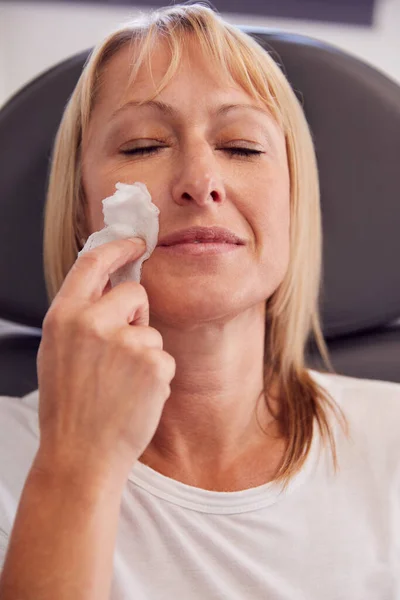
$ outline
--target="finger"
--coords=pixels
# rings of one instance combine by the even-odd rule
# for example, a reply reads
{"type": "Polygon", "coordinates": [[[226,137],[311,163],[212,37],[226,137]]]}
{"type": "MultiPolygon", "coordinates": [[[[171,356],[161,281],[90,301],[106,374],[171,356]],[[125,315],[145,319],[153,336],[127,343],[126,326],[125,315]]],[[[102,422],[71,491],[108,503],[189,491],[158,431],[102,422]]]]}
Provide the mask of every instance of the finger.
{"type": "Polygon", "coordinates": [[[164,351],[162,351],[162,355],[161,355],[163,363],[163,367],[165,376],[170,383],[175,376],[176,372],[176,363],[175,359],[171,355],[164,351]]]}
{"type": "Polygon", "coordinates": [[[106,330],[111,331],[129,324],[140,326],[148,326],[149,322],[149,303],[147,294],[143,286],[139,282],[127,281],[113,288],[99,300],[90,307],[91,317],[99,323],[106,330]]]}
{"type": "Polygon", "coordinates": [[[163,350],[163,340],[161,334],[154,328],[147,326],[136,326],[134,327],[125,327],[117,330],[116,335],[119,339],[127,341],[132,346],[143,348],[149,348],[161,351],[163,350]]]}
{"type": "Polygon", "coordinates": [[[66,277],[57,295],[65,299],[69,299],[87,301],[95,301],[100,298],[109,280],[110,275],[124,265],[137,259],[145,252],[146,246],[145,242],[140,238],[128,238],[111,241],[101,245],[79,256],[66,277]]]}

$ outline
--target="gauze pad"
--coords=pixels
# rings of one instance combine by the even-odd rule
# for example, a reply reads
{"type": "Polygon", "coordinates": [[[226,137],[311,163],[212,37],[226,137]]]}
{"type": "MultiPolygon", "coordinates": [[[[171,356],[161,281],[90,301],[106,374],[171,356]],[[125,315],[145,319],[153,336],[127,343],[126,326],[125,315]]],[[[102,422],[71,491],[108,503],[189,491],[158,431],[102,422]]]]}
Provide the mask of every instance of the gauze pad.
{"type": "Polygon", "coordinates": [[[131,184],[126,184],[118,182],[116,186],[116,191],[113,195],[102,200],[105,227],[101,230],[93,233],[89,236],[78,256],[85,252],[105,243],[118,239],[132,237],[140,237],[146,242],[146,249],[144,254],[134,261],[125,265],[109,276],[112,287],[129,280],[140,282],[142,263],[150,257],[157,244],[159,229],[159,209],[152,203],[150,195],[145,184],[138,182],[131,184]]]}

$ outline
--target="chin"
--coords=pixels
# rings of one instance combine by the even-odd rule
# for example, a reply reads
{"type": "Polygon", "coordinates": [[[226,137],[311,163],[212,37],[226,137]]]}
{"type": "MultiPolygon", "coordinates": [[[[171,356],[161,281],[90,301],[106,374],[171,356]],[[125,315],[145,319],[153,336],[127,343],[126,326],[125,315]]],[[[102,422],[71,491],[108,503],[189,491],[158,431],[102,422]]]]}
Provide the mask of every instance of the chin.
{"type": "Polygon", "coordinates": [[[171,323],[192,324],[222,320],[228,320],[257,306],[263,305],[272,292],[269,285],[261,287],[260,281],[269,281],[267,276],[261,277],[258,269],[251,273],[251,269],[234,269],[223,272],[219,270],[212,273],[193,272],[188,275],[178,270],[171,274],[156,268],[146,268],[151,265],[149,259],[148,264],[144,263],[141,282],[147,293],[150,307],[150,313],[156,321],[161,321],[171,323]]]}
{"type": "Polygon", "coordinates": [[[154,293],[147,289],[150,307],[150,313],[158,319],[169,322],[191,324],[214,321],[220,319],[232,317],[244,308],[225,292],[221,291],[201,290],[197,291],[192,289],[190,292],[175,294],[172,292],[161,295],[158,291],[154,293]]]}
{"type": "Polygon", "coordinates": [[[187,327],[196,326],[196,324],[216,322],[227,322],[257,305],[265,305],[265,297],[250,297],[241,290],[218,287],[212,288],[192,285],[183,290],[171,290],[162,292],[160,288],[152,289],[151,286],[146,288],[149,300],[151,320],[158,322],[162,322],[171,326],[183,326],[187,327]]]}

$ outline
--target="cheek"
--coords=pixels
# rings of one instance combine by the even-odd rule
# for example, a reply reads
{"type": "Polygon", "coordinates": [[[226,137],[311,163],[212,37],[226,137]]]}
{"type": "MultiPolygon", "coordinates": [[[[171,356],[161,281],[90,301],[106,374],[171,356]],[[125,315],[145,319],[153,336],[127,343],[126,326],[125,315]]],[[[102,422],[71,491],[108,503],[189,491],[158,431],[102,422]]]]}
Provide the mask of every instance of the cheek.
{"type": "Polygon", "coordinates": [[[90,234],[102,228],[104,223],[102,211],[102,207],[101,200],[106,196],[103,196],[103,190],[105,186],[104,178],[101,175],[95,165],[93,160],[84,157],[82,161],[82,184],[84,195],[86,202],[86,207],[87,225],[90,234]]]}
{"type": "Polygon", "coordinates": [[[145,184],[151,196],[153,202],[160,210],[161,215],[160,222],[165,217],[169,204],[165,191],[167,187],[161,173],[149,175],[142,172],[132,174],[132,168],[126,167],[102,173],[98,170],[88,175],[87,180],[91,184],[84,186],[85,192],[88,204],[88,225],[90,228],[90,233],[100,230],[104,227],[104,219],[102,201],[103,199],[112,195],[115,193],[115,184],[118,182],[128,183],[141,182],[145,184]]]}
{"type": "Polygon", "coordinates": [[[245,202],[243,209],[251,226],[254,228],[255,236],[260,245],[264,246],[268,240],[269,245],[287,245],[289,240],[290,220],[290,183],[288,171],[286,166],[278,167],[274,168],[248,180],[247,185],[243,186],[241,196],[245,202]]]}
{"type": "Polygon", "coordinates": [[[163,164],[155,166],[152,160],[134,163],[130,161],[125,161],[103,158],[91,152],[84,157],[82,167],[82,176],[83,186],[88,207],[87,211],[88,225],[91,233],[104,228],[104,219],[102,209],[102,200],[114,194],[116,182],[130,183],[139,182],[145,183],[154,202],[162,212],[166,202],[164,201],[168,178],[171,172],[170,164],[163,164]]]}
{"type": "Polygon", "coordinates": [[[101,198],[99,201],[88,198],[88,225],[90,233],[98,231],[104,227],[104,215],[103,217],[101,198]]]}
{"type": "Polygon", "coordinates": [[[87,211],[88,227],[91,233],[99,230],[104,227],[104,220],[102,200],[107,197],[112,196],[115,192],[115,184],[119,181],[127,183],[131,181],[119,171],[108,169],[103,169],[93,164],[89,163],[84,166],[82,178],[84,192],[87,203],[87,211]]]}

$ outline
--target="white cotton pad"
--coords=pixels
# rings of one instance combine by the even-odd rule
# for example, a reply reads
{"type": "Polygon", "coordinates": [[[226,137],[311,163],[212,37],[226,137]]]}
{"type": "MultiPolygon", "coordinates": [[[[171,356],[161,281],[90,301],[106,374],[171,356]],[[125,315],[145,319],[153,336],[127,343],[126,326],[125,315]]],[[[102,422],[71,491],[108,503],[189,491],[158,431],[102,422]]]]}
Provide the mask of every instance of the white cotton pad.
{"type": "Polygon", "coordinates": [[[146,243],[146,250],[140,258],[122,267],[110,275],[111,286],[114,287],[120,283],[131,280],[140,282],[142,263],[150,257],[157,244],[159,229],[159,209],[152,203],[150,195],[145,184],[138,182],[131,184],[126,184],[118,182],[116,186],[116,191],[113,195],[102,200],[105,227],[101,230],[93,233],[89,236],[78,256],[85,252],[105,243],[118,239],[133,237],[141,237],[146,243]]]}

